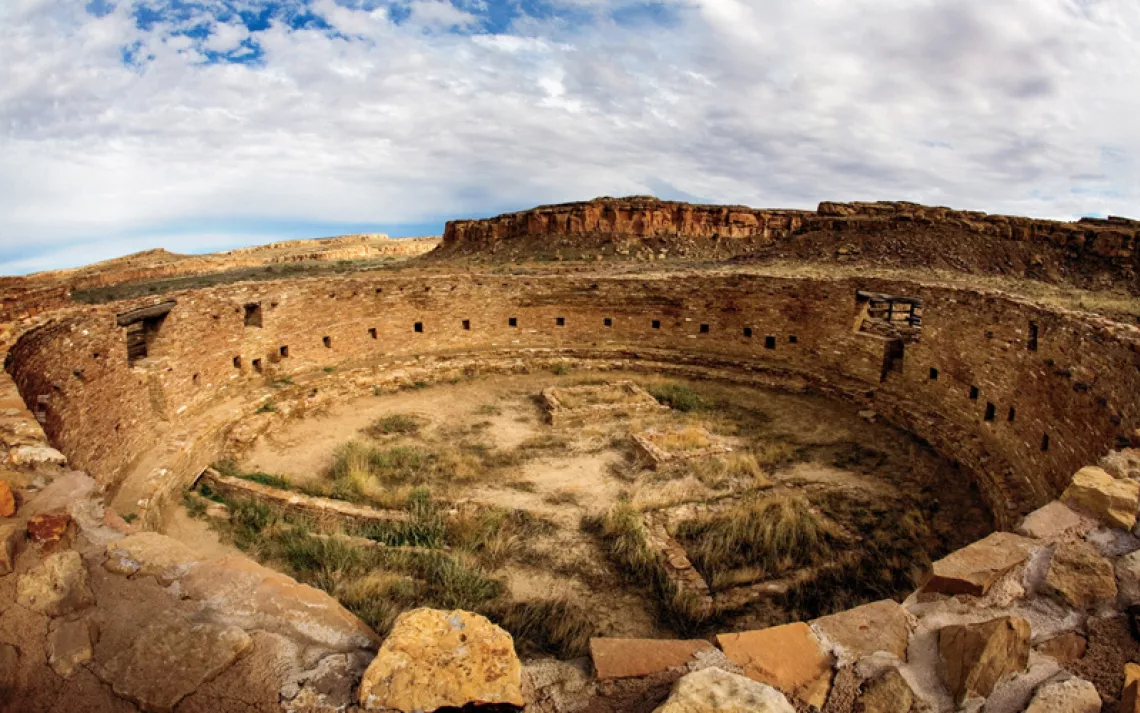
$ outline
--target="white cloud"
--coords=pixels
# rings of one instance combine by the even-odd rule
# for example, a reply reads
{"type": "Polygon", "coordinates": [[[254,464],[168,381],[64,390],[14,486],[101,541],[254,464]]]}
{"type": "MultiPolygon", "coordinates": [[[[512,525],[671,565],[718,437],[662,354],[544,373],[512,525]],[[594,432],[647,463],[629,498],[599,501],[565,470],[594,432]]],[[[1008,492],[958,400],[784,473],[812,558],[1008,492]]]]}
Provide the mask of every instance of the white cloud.
{"type": "Polygon", "coordinates": [[[1086,213],[1135,214],[1140,203],[1140,135],[1133,129],[1140,102],[1140,6],[1120,0],[704,0],[668,3],[671,23],[625,26],[607,19],[612,3],[565,0],[560,5],[597,18],[585,26],[559,17],[518,19],[508,35],[456,34],[477,25],[477,6],[417,0],[408,21],[397,25],[384,8],[357,10],[324,0],[310,7],[338,31],[294,30],[280,20],[252,36],[264,53],[257,64],[207,64],[205,51],[232,52],[249,36],[243,25],[202,14],[141,31],[126,0],[101,19],[64,0],[8,0],[0,4],[0,254],[56,253],[33,264],[163,245],[166,227],[225,220],[394,223],[432,220],[605,194],[647,193],[660,186],[714,201],[807,208],[824,199],[909,199],[977,209],[1063,217],[1086,213]],[[169,34],[204,21],[211,29],[205,42],[169,34]],[[134,66],[123,63],[124,46],[138,59],[134,66]]]}

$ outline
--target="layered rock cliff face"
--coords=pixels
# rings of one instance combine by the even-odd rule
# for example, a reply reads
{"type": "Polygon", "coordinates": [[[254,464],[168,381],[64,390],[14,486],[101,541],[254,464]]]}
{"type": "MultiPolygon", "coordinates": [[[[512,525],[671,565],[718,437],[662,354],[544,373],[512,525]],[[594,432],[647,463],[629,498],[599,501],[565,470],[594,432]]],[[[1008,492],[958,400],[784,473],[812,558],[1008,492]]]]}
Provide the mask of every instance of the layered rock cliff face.
{"type": "Polygon", "coordinates": [[[851,203],[821,203],[816,211],[754,209],[743,206],[699,205],[635,197],[546,206],[483,220],[461,220],[448,223],[441,246],[435,253],[438,257],[467,256],[494,259],[597,259],[610,256],[655,259],[678,257],[702,259],[809,259],[815,261],[869,261],[900,267],[921,266],[1072,282],[1084,286],[1123,282],[1135,290],[1137,272],[1134,245],[1140,232],[1140,221],[1116,218],[1064,222],[963,211],[903,202],[851,203]]]}

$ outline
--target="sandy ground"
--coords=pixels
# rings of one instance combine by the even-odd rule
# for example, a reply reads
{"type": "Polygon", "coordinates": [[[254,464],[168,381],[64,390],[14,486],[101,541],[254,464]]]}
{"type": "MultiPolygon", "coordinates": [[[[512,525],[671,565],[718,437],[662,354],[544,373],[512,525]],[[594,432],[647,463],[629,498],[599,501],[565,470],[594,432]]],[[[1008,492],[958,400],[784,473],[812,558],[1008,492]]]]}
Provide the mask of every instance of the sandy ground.
{"type": "MultiPolygon", "coordinates": [[[[925,488],[941,488],[945,502],[944,515],[952,519],[979,507],[975,495],[953,482],[953,470],[937,456],[897,430],[860,419],[854,406],[812,396],[792,395],[728,385],[697,383],[691,385],[712,397],[727,399],[740,409],[730,414],[721,409],[690,414],[636,415],[628,419],[559,427],[548,425],[535,397],[545,386],[630,379],[645,381],[644,375],[583,372],[558,376],[546,372],[522,376],[499,376],[378,396],[363,396],[334,406],[321,415],[287,422],[257,441],[241,460],[242,470],[272,472],[298,484],[324,478],[337,448],[348,441],[368,438],[361,430],[380,417],[395,414],[415,415],[423,424],[419,437],[390,438],[390,442],[443,441],[457,433],[472,434],[490,447],[508,451],[535,437],[555,436],[567,442],[565,448],[552,450],[490,479],[445,489],[449,499],[523,510],[556,524],[556,531],[527,543],[537,555],[524,564],[512,563],[501,570],[515,599],[526,600],[565,596],[596,615],[600,635],[646,637],[671,635],[658,626],[650,595],[625,583],[594,541],[579,529],[583,516],[602,513],[624,496],[639,506],[660,507],[742,494],[713,488],[692,479],[660,480],[648,473],[631,480],[628,468],[628,433],[647,428],[700,422],[726,443],[738,448],[763,442],[790,443],[802,451],[796,462],[769,468],[770,479],[783,485],[857,490],[888,497],[925,488]]],[[[208,544],[213,535],[199,522],[185,517],[173,519],[168,529],[214,553],[222,553],[226,546],[208,544]]]]}

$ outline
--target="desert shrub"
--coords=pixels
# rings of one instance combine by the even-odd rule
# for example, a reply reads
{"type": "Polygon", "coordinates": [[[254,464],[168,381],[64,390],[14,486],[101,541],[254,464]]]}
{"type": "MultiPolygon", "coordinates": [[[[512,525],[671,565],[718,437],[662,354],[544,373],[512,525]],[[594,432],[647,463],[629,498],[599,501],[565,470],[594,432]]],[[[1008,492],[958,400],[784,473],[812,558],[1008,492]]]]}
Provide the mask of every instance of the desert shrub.
{"type": "Polygon", "coordinates": [[[552,373],[557,376],[563,376],[569,374],[571,371],[571,366],[567,363],[563,362],[558,364],[552,369],[552,373]]]}
{"type": "Polygon", "coordinates": [[[764,440],[755,444],[752,448],[752,453],[758,465],[769,469],[796,461],[800,454],[800,448],[794,444],[784,441],[774,441],[764,440]]]}
{"type": "Polygon", "coordinates": [[[575,505],[579,503],[579,495],[573,491],[567,490],[559,490],[543,497],[544,502],[551,505],[564,505],[571,504],[575,505]]]}
{"type": "Polygon", "coordinates": [[[291,485],[286,479],[280,476],[262,472],[254,472],[250,473],[242,473],[239,477],[246,480],[279,489],[290,489],[291,485]]]}
{"type": "Polygon", "coordinates": [[[646,390],[660,402],[677,411],[688,412],[704,410],[712,406],[694,390],[687,386],[675,383],[650,384],[646,390]]]}
{"type": "Polygon", "coordinates": [[[273,413],[277,411],[277,407],[274,401],[270,400],[259,406],[255,413],[259,414],[268,413],[273,413]]]}
{"type": "Polygon", "coordinates": [[[419,419],[413,416],[405,414],[391,414],[375,420],[363,430],[365,434],[374,437],[393,434],[404,435],[410,435],[417,434],[422,426],[419,419]]]}
{"type": "Polygon", "coordinates": [[[189,515],[194,518],[200,518],[205,516],[207,505],[206,500],[191,491],[185,491],[183,494],[183,503],[189,515]]]}
{"type": "Polygon", "coordinates": [[[813,513],[807,501],[799,497],[779,495],[743,503],[725,512],[681,523],[677,533],[694,565],[712,586],[717,586],[732,570],[744,567],[758,568],[769,575],[784,573],[794,568],[821,564],[831,558],[838,534],[834,527],[813,513]]]}
{"type": "Polygon", "coordinates": [[[735,453],[720,456],[689,461],[677,468],[661,471],[664,478],[673,478],[691,475],[708,488],[719,489],[725,488],[733,481],[746,484],[749,488],[762,488],[769,487],[771,483],[755,457],[749,453],[735,453]]]}
{"type": "Polygon", "coordinates": [[[564,599],[550,599],[524,602],[510,601],[491,601],[478,611],[512,634],[523,654],[551,654],[563,659],[571,659],[586,655],[590,638],[595,634],[595,628],[592,618],[579,606],[564,599]]]}
{"type": "Polygon", "coordinates": [[[683,452],[711,447],[712,442],[708,434],[704,429],[694,426],[690,426],[678,430],[670,431],[655,439],[655,444],[666,451],[683,452]]]}

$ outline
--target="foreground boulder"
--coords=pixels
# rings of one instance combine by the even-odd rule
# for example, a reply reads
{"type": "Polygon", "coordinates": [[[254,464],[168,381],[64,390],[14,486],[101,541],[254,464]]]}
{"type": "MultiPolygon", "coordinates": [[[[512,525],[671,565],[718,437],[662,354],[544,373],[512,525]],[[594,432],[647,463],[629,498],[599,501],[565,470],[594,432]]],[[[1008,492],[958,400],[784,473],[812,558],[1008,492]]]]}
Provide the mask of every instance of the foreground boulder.
{"type": "Polygon", "coordinates": [[[769,686],[746,677],[724,671],[717,668],[708,668],[686,675],[677,681],[669,698],[653,713],[794,713],[794,709],[782,693],[769,686]]]}
{"type": "Polygon", "coordinates": [[[13,571],[18,547],[25,535],[25,528],[13,523],[0,524],[0,575],[8,574],[13,571]]]}
{"type": "Polygon", "coordinates": [[[1083,541],[1059,543],[1054,553],[1046,577],[1046,585],[1057,599],[1079,609],[1092,609],[1098,605],[1112,601],[1118,594],[1113,566],[1090,545],[1083,541]]]}
{"type": "Polygon", "coordinates": [[[475,704],[502,704],[521,707],[524,703],[521,691],[521,666],[509,634],[480,615],[462,611],[444,611],[422,608],[401,614],[362,679],[359,691],[359,702],[365,710],[394,710],[409,713],[475,704]]]}
{"type": "Polygon", "coordinates": [[[807,623],[797,622],[761,630],[738,633],[717,635],[717,642],[730,661],[742,667],[745,675],[754,680],[771,685],[806,704],[822,708],[827,699],[830,688],[833,661],[807,623]]]}
{"type": "Polygon", "coordinates": [[[981,596],[988,592],[991,586],[1014,567],[1026,560],[1035,543],[1030,539],[1006,532],[995,532],[985,538],[956,551],[933,564],[931,577],[923,587],[923,591],[953,595],[962,594],[981,596]]]}
{"type": "Polygon", "coordinates": [[[1067,680],[1048,682],[1039,687],[1024,713],[1101,713],[1102,702],[1094,685],[1087,681],[1077,678],[1072,678],[1067,680]]]}
{"type": "Polygon", "coordinates": [[[227,668],[241,655],[252,647],[252,639],[240,628],[206,624],[194,624],[181,615],[170,612],[149,623],[133,641],[129,648],[119,651],[105,666],[95,668],[97,675],[112,687],[116,694],[133,702],[149,713],[169,713],[180,700],[227,668]]]}
{"type": "Polygon", "coordinates": [[[1036,539],[1050,541],[1069,536],[1082,536],[1097,527],[1096,521],[1092,518],[1077,512],[1059,500],[1054,500],[1029,514],[1017,528],[1017,533],[1036,539]]]}
{"type": "Polygon", "coordinates": [[[1101,468],[1094,466],[1085,466],[1074,475],[1071,483],[1061,496],[1061,500],[1075,509],[1086,513],[1095,517],[1103,523],[1111,526],[1130,530],[1135,526],[1137,508],[1140,503],[1140,483],[1129,479],[1115,479],[1101,468]]]}
{"type": "Polygon", "coordinates": [[[16,513],[16,502],[12,491],[8,483],[4,481],[0,481],[0,517],[10,517],[16,513]]]}
{"type": "Polygon", "coordinates": [[[939,631],[938,640],[944,680],[959,706],[970,696],[988,697],[1000,680],[1010,674],[1023,672],[1027,667],[1030,645],[1030,627],[1027,621],[1018,617],[1004,617],[977,624],[948,626],[939,631]]]}
{"type": "Polygon", "coordinates": [[[109,544],[106,549],[108,559],[104,565],[107,570],[126,575],[154,576],[161,585],[167,585],[188,572],[192,565],[200,559],[193,550],[175,539],[153,532],[139,532],[119,539],[109,544]]]}
{"type": "Polygon", "coordinates": [[[87,572],[81,557],[77,552],[69,550],[48,556],[42,564],[20,577],[17,586],[17,600],[19,604],[42,614],[54,617],[66,615],[84,608],[94,603],[94,597],[87,584],[87,572]]]}

